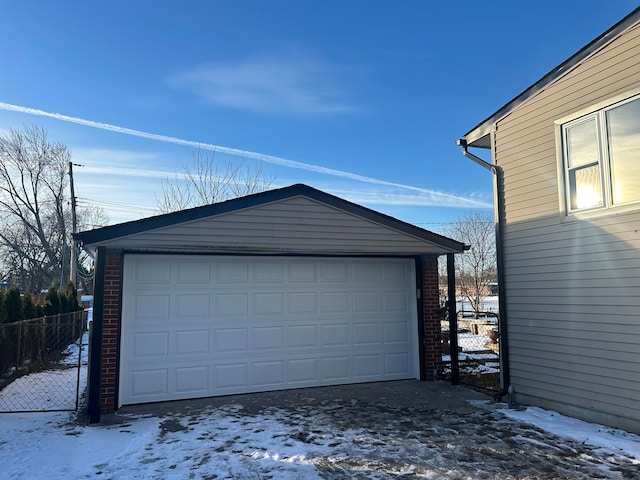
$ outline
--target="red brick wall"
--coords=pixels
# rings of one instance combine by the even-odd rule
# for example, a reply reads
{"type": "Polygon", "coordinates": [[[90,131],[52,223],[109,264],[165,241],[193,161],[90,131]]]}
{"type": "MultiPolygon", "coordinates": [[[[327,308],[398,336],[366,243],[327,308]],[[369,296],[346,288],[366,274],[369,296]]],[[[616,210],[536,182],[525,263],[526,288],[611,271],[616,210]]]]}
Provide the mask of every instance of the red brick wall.
{"type": "Polygon", "coordinates": [[[437,257],[422,257],[423,278],[422,293],[422,303],[424,323],[424,355],[423,364],[426,379],[435,379],[436,374],[439,378],[443,373],[441,333],[441,317],[439,297],[438,268],[438,262],[437,257]]]}
{"type": "Polygon", "coordinates": [[[104,296],[102,352],[100,399],[100,412],[110,412],[116,409],[117,381],[118,332],[120,314],[121,292],[121,253],[108,253],[105,263],[104,296]]]}

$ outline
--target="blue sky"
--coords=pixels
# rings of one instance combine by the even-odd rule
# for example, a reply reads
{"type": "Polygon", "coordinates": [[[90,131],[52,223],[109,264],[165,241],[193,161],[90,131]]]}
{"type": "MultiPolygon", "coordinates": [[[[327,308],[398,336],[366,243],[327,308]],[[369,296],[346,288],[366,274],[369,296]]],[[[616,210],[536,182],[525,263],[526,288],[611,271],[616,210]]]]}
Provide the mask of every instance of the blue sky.
{"type": "Polygon", "coordinates": [[[0,0],[0,130],[36,123],[47,129],[50,139],[66,144],[73,154],[76,191],[80,202],[104,205],[114,223],[152,215],[162,180],[190,161],[191,142],[221,147],[216,154],[220,160],[261,165],[265,174],[277,176],[274,186],[304,183],[435,231],[471,208],[491,208],[491,175],[462,156],[455,140],[634,9],[636,1],[540,0],[533,2],[495,1],[491,2],[407,0],[298,1],[280,0],[111,1],[106,2],[26,0],[18,2],[0,0]]]}

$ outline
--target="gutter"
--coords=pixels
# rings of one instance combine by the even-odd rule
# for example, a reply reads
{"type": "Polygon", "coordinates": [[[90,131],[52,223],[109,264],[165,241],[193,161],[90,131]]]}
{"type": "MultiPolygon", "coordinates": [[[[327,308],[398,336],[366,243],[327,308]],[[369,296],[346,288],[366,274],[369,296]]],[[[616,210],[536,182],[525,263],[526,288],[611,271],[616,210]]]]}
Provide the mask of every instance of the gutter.
{"type": "Polygon", "coordinates": [[[468,151],[468,145],[466,139],[462,138],[455,142],[462,150],[463,155],[477,164],[493,173],[494,202],[496,209],[494,224],[496,241],[496,255],[498,288],[499,318],[499,346],[502,382],[500,391],[494,394],[494,399],[498,401],[509,392],[511,387],[510,382],[509,353],[507,337],[507,316],[505,295],[503,240],[504,204],[504,175],[501,167],[488,162],[468,151]]]}

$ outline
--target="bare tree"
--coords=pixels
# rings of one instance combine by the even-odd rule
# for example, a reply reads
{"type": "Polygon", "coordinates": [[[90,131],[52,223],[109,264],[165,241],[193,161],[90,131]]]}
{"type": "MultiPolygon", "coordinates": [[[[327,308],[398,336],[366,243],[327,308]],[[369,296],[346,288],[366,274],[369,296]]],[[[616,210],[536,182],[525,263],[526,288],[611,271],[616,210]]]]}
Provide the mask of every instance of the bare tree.
{"type": "Polygon", "coordinates": [[[10,281],[22,290],[36,292],[48,287],[54,282],[64,281],[63,269],[68,268],[71,226],[68,167],[72,155],[66,147],[60,143],[48,141],[46,130],[36,126],[27,126],[20,130],[12,129],[0,135],[0,221],[2,225],[0,232],[0,276],[10,281]]]}
{"type": "Polygon", "coordinates": [[[497,268],[496,263],[496,248],[493,216],[482,211],[477,210],[460,217],[447,227],[447,235],[470,246],[469,250],[462,254],[456,256],[456,281],[462,296],[471,304],[473,311],[477,314],[481,308],[482,297],[489,292],[491,284],[496,281],[497,268]]]}
{"type": "Polygon", "coordinates": [[[192,153],[192,164],[183,166],[184,173],[181,175],[177,174],[171,179],[167,179],[162,185],[162,198],[156,198],[156,209],[161,213],[167,213],[184,209],[218,202],[267,190],[276,178],[264,176],[261,168],[257,167],[253,169],[244,164],[234,165],[231,161],[221,166],[215,159],[215,152],[204,151],[196,148],[192,153]]]}
{"type": "MultiPolygon", "coordinates": [[[[93,293],[94,268],[93,258],[87,252],[83,250],[74,243],[72,248],[76,248],[76,287],[85,294],[89,294],[93,293]]],[[[85,204],[77,208],[77,231],[96,229],[109,224],[110,219],[108,214],[102,207],[90,204],[85,204]]]]}

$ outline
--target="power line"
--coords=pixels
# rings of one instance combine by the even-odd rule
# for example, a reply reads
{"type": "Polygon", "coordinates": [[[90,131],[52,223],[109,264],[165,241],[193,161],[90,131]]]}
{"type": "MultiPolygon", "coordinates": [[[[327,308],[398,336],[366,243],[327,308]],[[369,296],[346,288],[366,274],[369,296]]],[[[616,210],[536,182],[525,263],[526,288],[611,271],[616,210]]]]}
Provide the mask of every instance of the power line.
{"type": "Polygon", "coordinates": [[[139,204],[130,204],[126,203],[92,199],[87,197],[79,197],[79,203],[90,205],[96,205],[101,206],[105,205],[111,207],[116,207],[113,209],[120,209],[120,210],[136,212],[142,211],[155,212],[155,207],[147,206],[139,204]]]}

